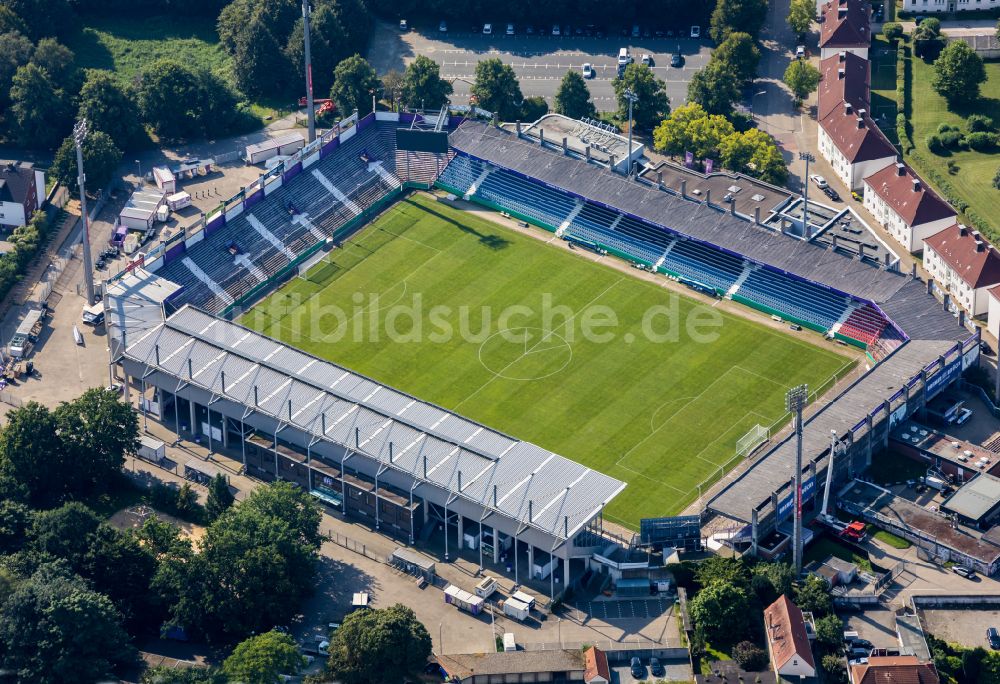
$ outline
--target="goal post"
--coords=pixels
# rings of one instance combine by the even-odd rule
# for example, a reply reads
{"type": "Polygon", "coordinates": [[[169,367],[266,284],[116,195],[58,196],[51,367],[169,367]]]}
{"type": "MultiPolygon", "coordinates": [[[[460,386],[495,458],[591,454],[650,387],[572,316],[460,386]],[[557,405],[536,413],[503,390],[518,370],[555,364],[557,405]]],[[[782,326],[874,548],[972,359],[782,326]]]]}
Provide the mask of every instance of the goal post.
{"type": "Polygon", "coordinates": [[[746,457],[769,438],[769,429],[758,424],[737,440],[736,445],[736,451],[739,456],[746,457]]]}
{"type": "Polygon", "coordinates": [[[326,250],[320,249],[313,255],[297,265],[297,276],[304,279],[311,268],[325,259],[326,259],[329,253],[326,250]]]}

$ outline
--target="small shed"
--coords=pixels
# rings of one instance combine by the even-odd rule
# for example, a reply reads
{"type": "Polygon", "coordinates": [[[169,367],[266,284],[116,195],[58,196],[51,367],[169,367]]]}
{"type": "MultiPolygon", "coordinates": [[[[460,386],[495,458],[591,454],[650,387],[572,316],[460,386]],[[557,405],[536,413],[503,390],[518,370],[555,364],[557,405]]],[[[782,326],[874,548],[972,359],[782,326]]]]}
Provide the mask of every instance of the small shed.
{"type": "Polygon", "coordinates": [[[982,473],[974,479],[962,486],[950,497],[941,506],[942,511],[955,514],[961,523],[986,530],[1000,515],[1000,479],[987,473],[982,473]]]}
{"type": "Polygon", "coordinates": [[[145,231],[151,229],[156,219],[156,213],[160,206],[164,204],[166,196],[166,192],[149,190],[139,190],[134,192],[119,214],[119,224],[131,230],[145,231]]]}
{"type": "Polygon", "coordinates": [[[420,576],[430,582],[434,579],[436,572],[435,564],[430,560],[413,550],[405,547],[399,547],[390,554],[389,563],[401,569],[410,574],[420,576]]]}
{"type": "Polygon", "coordinates": [[[165,167],[154,167],[152,171],[153,178],[156,185],[160,190],[167,194],[172,194],[176,193],[176,179],[173,173],[169,168],[165,167]]]}
{"type": "Polygon", "coordinates": [[[823,567],[828,568],[833,572],[826,577],[832,580],[833,586],[839,586],[849,584],[857,577],[859,567],[855,564],[835,556],[831,555],[824,560],[823,567]]]}

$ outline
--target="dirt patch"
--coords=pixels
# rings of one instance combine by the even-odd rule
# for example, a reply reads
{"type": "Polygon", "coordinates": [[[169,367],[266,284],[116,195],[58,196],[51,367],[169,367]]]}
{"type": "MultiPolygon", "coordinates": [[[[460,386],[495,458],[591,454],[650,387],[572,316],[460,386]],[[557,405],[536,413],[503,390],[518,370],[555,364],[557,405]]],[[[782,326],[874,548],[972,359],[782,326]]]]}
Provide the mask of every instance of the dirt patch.
{"type": "Polygon", "coordinates": [[[162,521],[179,528],[183,536],[196,544],[204,536],[207,527],[184,521],[174,516],[155,510],[148,506],[141,505],[122,509],[113,514],[109,520],[110,525],[120,530],[137,529],[142,526],[145,520],[152,515],[162,521]]]}

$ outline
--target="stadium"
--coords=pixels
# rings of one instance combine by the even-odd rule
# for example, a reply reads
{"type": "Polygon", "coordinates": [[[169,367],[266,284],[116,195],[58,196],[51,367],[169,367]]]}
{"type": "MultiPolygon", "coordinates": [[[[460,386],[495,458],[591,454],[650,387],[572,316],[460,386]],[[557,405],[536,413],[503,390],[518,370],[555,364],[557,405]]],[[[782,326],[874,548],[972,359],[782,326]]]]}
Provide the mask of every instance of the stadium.
{"type": "Polygon", "coordinates": [[[785,391],[807,383],[812,407],[804,428],[804,499],[816,495],[836,435],[836,483],[862,472],[887,442],[890,430],[958,378],[979,354],[978,337],[943,309],[924,283],[872,249],[836,237],[837,220],[818,228],[789,220],[799,199],[776,187],[732,187],[726,200],[664,181],[662,172],[624,175],[643,151],[593,122],[548,118],[521,129],[444,111],[432,115],[379,113],[343,121],[207,216],[202,225],[172,235],[104,284],[112,359],[145,409],[176,432],[237,456],[251,475],[294,481],[325,503],[404,541],[478,553],[480,566],[512,565],[515,578],[547,582],[553,596],[579,578],[613,538],[651,520],[690,511],[733,529],[732,539],[764,554],[779,554],[786,546],[796,445],[786,431],[785,391]],[[650,331],[650,310],[662,314],[669,327],[650,331]],[[582,326],[600,319],[601,339],[582,326]]]}

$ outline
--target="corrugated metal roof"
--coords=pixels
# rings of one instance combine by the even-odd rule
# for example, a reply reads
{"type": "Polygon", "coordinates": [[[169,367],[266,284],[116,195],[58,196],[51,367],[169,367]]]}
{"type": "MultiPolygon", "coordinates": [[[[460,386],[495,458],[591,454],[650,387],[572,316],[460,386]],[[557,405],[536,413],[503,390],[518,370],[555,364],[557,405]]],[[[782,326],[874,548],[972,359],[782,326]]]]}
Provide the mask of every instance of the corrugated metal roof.
{"type": "Polygon", "coordinates": [[[625,487],[624,483],[532,444],[518,440],[325,361],[315,358],[235,324],[186,306],[126,346],[125,356],[272,416],[317,437],[343,444],[360,454],[475,503],[560,538],[569,538],[625,487]]]}

